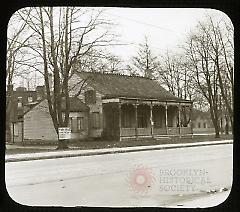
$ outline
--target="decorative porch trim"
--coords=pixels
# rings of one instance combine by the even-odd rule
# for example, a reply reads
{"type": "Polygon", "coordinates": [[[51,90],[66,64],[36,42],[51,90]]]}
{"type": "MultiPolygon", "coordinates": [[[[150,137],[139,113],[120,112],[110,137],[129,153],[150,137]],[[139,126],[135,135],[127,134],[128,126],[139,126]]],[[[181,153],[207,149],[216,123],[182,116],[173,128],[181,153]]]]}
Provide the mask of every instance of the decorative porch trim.
{"type": "Polygon", "coordinates": [[[109,103],[116,102],[120,102],[120,99],[118,98],[112,98],[108,99],[102,99],[102,103],[109,103]]]}

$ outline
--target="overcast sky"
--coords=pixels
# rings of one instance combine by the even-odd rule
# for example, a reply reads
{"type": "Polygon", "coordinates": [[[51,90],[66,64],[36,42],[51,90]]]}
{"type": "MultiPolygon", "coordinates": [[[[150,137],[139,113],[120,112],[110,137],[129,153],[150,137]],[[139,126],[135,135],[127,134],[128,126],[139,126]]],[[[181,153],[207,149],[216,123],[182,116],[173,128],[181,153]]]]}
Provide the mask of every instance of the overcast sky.
{"type": "MultiPolygon", "coordinates": [[[[117,56],[120,56],[126,64],[127,64],[132,56],[136,55],[138,47],[138,44],[144,41],[144,36],[147,36],[151,49],[156,56],[163,54],[167,50],[176,50],[177,46],[185,41],[187,33],[196,26],[197,22],[203,20],[206,14],[215,15],[216,17],[221,16],[224,18],[228,19],[227,15],[219,11],[211,9],[183,8],[116,8],[104,8],[105,12],[104,13],[106,18],[116,24],[112,29],[120,36],[118,39],[120,43],[128,44],[129,45],[111,46],[108,50],[117,56]]],[[[25,80],[20,80],[15,84],[27,86],[25,80]]],[[[39,84],[43,83],[41,79],[39,84]]]]}
{"type": "Polygon", "coordinates": [[[211,9],[171,8],[112,8],[108,8],[105,12],[106,16],[107,16],[116,23],[119,25],[114,28],[120,36],[119,40],[124,43],[128,43],[131,45],[114,47],[113,52],[122,57],[126,60],[131,56],[136,55],[136,50],[139,43],[143,42],[145,34],[147,36],[152,50],[157,54],[161,54],[163,52],[168,48],[170,50],[176,48],[177,44],[181,44],[184,40],[188,32],[195,27],[198,21],[203,20],[206,13],[213,14],[217,16],[224,16],[228,19],[227,15],[219,11],[211,9]]]}

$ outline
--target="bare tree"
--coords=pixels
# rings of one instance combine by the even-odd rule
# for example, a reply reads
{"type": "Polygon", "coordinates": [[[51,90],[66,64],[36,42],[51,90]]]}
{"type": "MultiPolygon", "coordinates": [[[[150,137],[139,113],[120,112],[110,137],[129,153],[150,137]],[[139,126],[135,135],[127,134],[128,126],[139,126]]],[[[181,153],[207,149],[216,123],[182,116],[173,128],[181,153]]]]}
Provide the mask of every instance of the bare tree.
{"type": "MultiPolygon", "coordinates": [[[[10,131],[11,117],[13,117],[14,116],[13,111],[14,100],[13,95],[13,82],[16,77],[24,74],[25,72],[21,69],[22,67],[21,61],[26,61],[24,49],[27,46],[28,42],[32,35],[30,32],[30,34],[26,32],[27,27],[26,26],[26,22],[20,20],[18,16],[13,16],[9,22],[8,29],[7,44],[7,48],[6,75],[7,94],[6,109],[6,119],[7,139],[11,141],[11,129],[10,131]]],[[[28,14],[25,15],[29,15],[29,12],[28,14]]]]}
{"type": "Polygon", "coordinates": [[[111,55],[107,56],[106,60],[107,72],[114,73],[121,73],[123,70],[123,63],[122,61],[118,56],[110,54],[111,55]]]}
{"type": "MultiPolygon", "coordinates": [[[[157,73],[158,73],[157,77],[161,84],[166,87],[169,92],[178,97],[183,99],[187,99],[195,101],[196,96],[196,92],[194,87],[192,83],[192,77],[191,73],[190,68],[187,61],[185,60],[183,55],[181,54],[167,51],[165,54],[160,57],[161,59],[159,62],[159,66],[157,73]]],[[[190,120],[189,111],[184,107],[183,107],[182,112],[182,124],[186,127],[190,120]]]]}
{"type": "Polygon", "coordinates": [[[145,77],[152,78],[154,78],[154,75],[158,67],[157,57],[153,55],[152,51],[149,45],[148,38],[145,36],[144,42],[139,44],[139,48],[137,54],[137,56],[134,56],[132,59],[132,66],[130,66],[131,71],[133,74],[136,73],[145,77]]]}
{"type": "MultiPolygon", "coordinates": [[[[69,7],[49,8],[45,7],[43,8],[33,8],[30,14],[27,16],[29,7],[19,11],[19,14],[36,35],[35,39],[30,47],[32,52],[34,52],[41,60],[42,67],[46,89],[46,94],[50,115],[51,115],[54,127],[58,134],[58,127],[64,127],[68,126],[69,118],[69,87],[68,82],[75,72],[76,64],[79,61],[94,48],[110,45],[113,38],[113,36],[110,32],[110,22],[101,18],[102,11],[91,9],[69,7]],[[53,89],[51,92],[51,87],[49,81],[49,74],[52,74],[53,78],[53,89]]],[[[67,148],[66,142],[59,142],[58,148],[67,148]]]]}
{"type": "Polygon", "coordinates": [[[222,112],[225,106],[227,113],[226,118],[227,124],[230,120],[233,125],[233,110],[232,112],[233,95],[233,41],[232,26],[229,20],[228,24],[221,19],[215,19],[208,15],[204,21],[200,22],[197,27],[197,31],[191,33],[188,39],[186,53],[194,71],[196,86],[198,88],[209,104],[211,116],[217,137],[219,137],[220,124],[219,124],[222,112]],[[223,102],[219,102],[222,96],[223,102]],[[228,32],[227,28],[232,30],[228,32]]]}
{"type": "MultiPolygon", "coordinates": [[[[218,75],[219,81],[219,85],[221,92],[222,97],[223,99],[231,121],[232,124],[233,122],[233,117],[232,102],[233,96],[232,98],[233,92],[233,59],[232,57],[234,49],[230,40],[233,39],[233,35],[232,38],[226,36],[225,30],[221,27],[222,21],[218,22],[214,22],[211,16],[208,16],[209,27],[211,31],[206,31],[206,29],[204,26],[205,33],[208,33],[211,42],[212,52],[212,59],[214,62],[216,71],[218,75]]],[[[231,23],[229,23],[229,27],[232,27],[231,23]]]]}
{"type": "Polygon", "coordinates": [[[177,59],[177,55],[171,54],[170,54],[168,50],[164,55],[161,56],[161,60],[159,65],[158,74],[158,78],[162,84],[166,86],[171,93],[176,96],[182,98],[183,96],[183,92],[182,83],[180,83],[184,80],[183,77],[183,73],[179,66],[179,60],[177,59]]]}
{"type": "Polygon", "coordinates": [[[219,109],[218,105],[219,99],[219,92],[218,83],[219,79],[217,74],[214,68],[214,64],[210,57],[211,51],[210,40],[208,35],[204,33],[200,26],[198,33],[192,33],[189,39],[187,49],[186,48],[189,59],[192,63],[193,70],[195,74],[195,78],[194,79],[198,87],[203,95],[207,100],[210,106],[210,112],[213,123],[215,130],[215,137],[219,137],[220,126],[219,125],[219,109]]]}
{"type": "Polygon", "coordinates": [[[82,57],[80,61],[77,61],[78,67],[80,67],[81,70],[88,72],[92,72],[111,73],[121,73],[124,69],[122,60],[117,56],[113,54],[108,52],[106,49],[102,50],[91,49],[84,57],[82,57]]]}

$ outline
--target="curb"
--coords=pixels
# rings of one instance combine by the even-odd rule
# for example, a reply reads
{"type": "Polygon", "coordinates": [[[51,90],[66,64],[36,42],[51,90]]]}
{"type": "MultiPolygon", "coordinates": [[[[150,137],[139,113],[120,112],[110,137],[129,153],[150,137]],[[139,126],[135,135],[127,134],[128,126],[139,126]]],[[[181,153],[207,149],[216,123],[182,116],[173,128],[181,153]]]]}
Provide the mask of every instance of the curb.
{"type": "Polygon", "coordinates": [[[77,150],[70,150],[69,153],[65,152],[58,152],[38,153],[25,154],[7,155],[5,157],[5,162],[13,162],[26,161],[35,160],[48,159],[63,158],[72,157],[85,156],[98,155],[109,154],[122,153],[131,152],[144,151],[157,150],[174,149],[178,148],[195,147],[203,146],[218,145],[229,144],[233,144],[233,140],[225,140],[221,141],[217,141],[193,143],[177,144],[166,144],[151,146],[141,146],[135,147],[110,149],[92,150],[79,150],[83,152],[76,152],[77,150]],[[50,155],[45,155],[43,154],[48,154],[50,153],[50,155]]]}

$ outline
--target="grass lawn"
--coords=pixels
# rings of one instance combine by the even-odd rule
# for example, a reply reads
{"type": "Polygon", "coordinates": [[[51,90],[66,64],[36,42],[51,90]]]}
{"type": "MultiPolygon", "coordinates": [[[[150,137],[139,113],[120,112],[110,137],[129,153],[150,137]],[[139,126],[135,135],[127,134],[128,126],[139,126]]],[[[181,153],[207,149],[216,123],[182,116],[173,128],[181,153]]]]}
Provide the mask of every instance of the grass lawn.
{"type": "MultiPolygon", "coordinates": [[[[227,139],[231,139],[234,137],[231,135],[221,135],[221,138],[215,138],[214,135],[194,135],[193,138],[189,137],[185,138],[181,138],[173,137],[171,139],[161,138],[160,140],[152,139],[131,140],[121,141],[87,141],[70,141],[68,145],[70,150],[71,149],[101,149],[106,148],[121,147],[142,146],[154,145],[167,144],[172,143],[170,144],[198,142],[209,141],[223,140],[227,139]]],[[[56,144],[48,145],[36,145],[30,144],[32,145],[23,145],[25,146],[20,145],[10,148],[6,147],[6,154],[11,154],[32,153],[42,152],[53,151],[63,151],[61,150],[57,150],[55,149],[57,145],[56,144]]]]}

